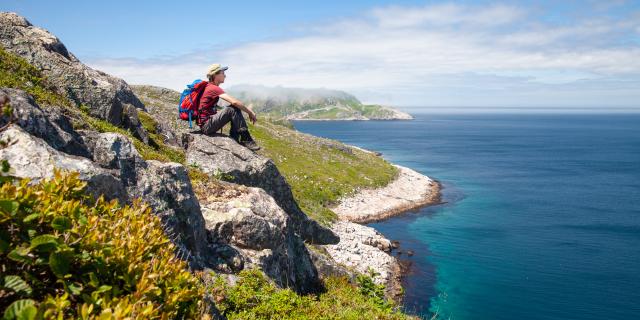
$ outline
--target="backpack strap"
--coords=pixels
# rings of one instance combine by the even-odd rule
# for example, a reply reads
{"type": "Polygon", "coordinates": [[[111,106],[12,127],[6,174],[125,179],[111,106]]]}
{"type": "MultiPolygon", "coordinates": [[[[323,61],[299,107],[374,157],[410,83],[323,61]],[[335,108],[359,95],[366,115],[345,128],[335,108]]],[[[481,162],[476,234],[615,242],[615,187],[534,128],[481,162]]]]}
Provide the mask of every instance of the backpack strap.
{"type": "MultiPolygon", "coordinates": [[[[191,100],[196,118],[196,123],[199,127],[200,125],[199,105],[202,96],[205,90],[208,83],[207,81],[201,81],[193,88],[197,92],[195,101],[191,100]]],[[[191,117],[191,112],[190,114],[190,119],[191,117]]],[[[191,96],[188,97],[191,99],[191,96]]]]}

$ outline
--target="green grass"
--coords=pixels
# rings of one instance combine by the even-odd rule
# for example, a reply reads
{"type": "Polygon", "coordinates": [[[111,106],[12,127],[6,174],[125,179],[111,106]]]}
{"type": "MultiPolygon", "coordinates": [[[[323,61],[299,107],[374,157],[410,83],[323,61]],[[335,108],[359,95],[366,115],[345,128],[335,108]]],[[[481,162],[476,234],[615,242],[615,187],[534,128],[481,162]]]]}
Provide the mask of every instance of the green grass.
{"type": "Polygon", "coordinates": [[[343,115],[346,111],[342,109],[337,107],[331,107],[333,108],[314,110],[316,111],[311,111],[306,118],[313,119],[338,119],[338,116],[342,113],[343,115]]]}
{"type": "Polygon", "coordinates": [[[71,106],[71,102],[66,98],[56,93],[50,83],[47,82],[46,78],[42,76],[39,70],[22,58],[8,52],[0,46],[0,87],[7,87],[21,89],[32,95],[38,104],[48,105],[71,106]]]}
{"type": "Polygon", "coordinates": [[[255,125],[250,125],[250,132],[262,148],[258,153],[271,158],[290,185],[295,198],[305,213],[312,218],[324,224],[334,221],[337,215],[328,208],[336,203],[340,198],[352,194],[359,188],[368,188],[384,186],[390,182],[396,175],[398,170],[388,162],[373,154],[350,148],[351,152],[345,151],[345,147],[338,142],[302,134],[284,127],[263,121],[255,125]]]}

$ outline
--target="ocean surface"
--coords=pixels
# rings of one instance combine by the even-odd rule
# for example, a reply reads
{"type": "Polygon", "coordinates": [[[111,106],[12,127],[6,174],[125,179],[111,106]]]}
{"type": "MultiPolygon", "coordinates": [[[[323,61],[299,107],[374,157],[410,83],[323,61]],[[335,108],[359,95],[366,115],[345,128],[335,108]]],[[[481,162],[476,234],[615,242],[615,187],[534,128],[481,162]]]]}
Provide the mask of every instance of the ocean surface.
{"type": "Polygon", "coordinates": [[[415,121],[321,122],[296,121],[297,130],[382,152],[386,160],[412,168],[442,182],[445,204],[425,208],[378,223],[369,224],[390,239],[400,241],[402,251],[414,250],[415,256],[400,255],[411,267],[405,281],[407,311],[427,317],[435,312],[444,319],[640,319],[640,114],[415,114],[415,121]]]}

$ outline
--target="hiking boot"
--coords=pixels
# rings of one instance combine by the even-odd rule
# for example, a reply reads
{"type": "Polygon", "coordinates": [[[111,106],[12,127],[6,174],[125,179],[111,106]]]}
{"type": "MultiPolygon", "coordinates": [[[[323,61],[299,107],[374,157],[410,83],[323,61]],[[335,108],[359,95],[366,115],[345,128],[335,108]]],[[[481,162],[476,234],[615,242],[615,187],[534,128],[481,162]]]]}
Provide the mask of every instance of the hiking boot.
{"type": "Polygon", "coordinates": [[[240,142],[240,144],[253,151],[255,151],[260,150],[260,146],[257,145],[255,141],[251,140],[249,141],[244,141],[240,142]]]}

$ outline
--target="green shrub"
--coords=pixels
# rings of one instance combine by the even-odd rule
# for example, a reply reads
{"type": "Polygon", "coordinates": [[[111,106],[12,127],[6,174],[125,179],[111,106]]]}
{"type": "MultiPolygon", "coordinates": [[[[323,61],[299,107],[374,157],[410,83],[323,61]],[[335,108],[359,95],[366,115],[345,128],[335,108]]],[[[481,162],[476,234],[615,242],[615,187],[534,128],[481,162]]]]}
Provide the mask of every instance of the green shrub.
{"type": "Polygon", "coordinates": [[[384,296],[385,286],[382,284],[377,284],[372,280],[380,274],[370,268],[368,275],[364,274],[360,274],[356,276],[356,281],[358,285],[360,293],[365,296],[370,298],[372,302],[378,306],[383,309],[388,309],[392,308],[392,304],[385,300],[385,294],[384,296]]]}
{"type": "Polygon", "coordinates": [[[301,296],[288,289],[279,289],[266,278],[259,270],[246,270],[241,272],[235,285],[229,286],[219,277],[211,289],[219,309],[229,320],[236,319],[392,319],[407,319],[411,317],[394,310],[392,303],[381,307],[377,300],[368,295],[362,294],[361,288],[353,285],[345,278],[330,277],[325,282],[326,291],[318,295],[311,295],[301,296]]]}
{"type": "Polygon", "coordinates": [[[0,268],[2,275],[0,290],[0,310],[4,310],[4,317],[8,319],[59,318],[142,318],[193,318],[199,316],[204,290],[198,279],[187,271],[186,263],[174,256],[175,247],[164,234],[160,220],[142,203],[136,202],[130,206],[120,206],[116,201],[94,200],[85,194],[86,183],[78,180],[78,173],[62,174],[57,170],[53,179],[31,185],[29,180],[6,182],[0,187],[0,268]]]}

